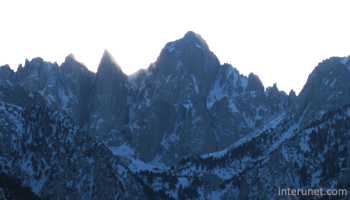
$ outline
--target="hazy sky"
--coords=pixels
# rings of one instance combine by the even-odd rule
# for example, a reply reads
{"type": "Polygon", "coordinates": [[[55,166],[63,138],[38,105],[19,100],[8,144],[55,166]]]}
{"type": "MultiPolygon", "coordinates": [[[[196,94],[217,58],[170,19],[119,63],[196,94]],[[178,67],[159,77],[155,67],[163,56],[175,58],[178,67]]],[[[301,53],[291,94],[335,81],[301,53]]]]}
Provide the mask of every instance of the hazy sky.
{"type": "Polygon", "coordinates": [[[344,57],[350,55],[350,14],[348,1],[212,1],[150,1],[88,1],[0,1],[0,65],[8,64],[14,69],[27,58],[41,57],[47,61],[62,63],[68,54],[73,53],[92,71],[96,71],[104,49],[108,49],[117,59],[125,73],[130,74],[141,68],[146,68],[157,59],[161,50],[166,43],[183,37],[186,32],[190,30],[200,34],[207,42],[210,48],[218,57],[221,63],[230,63],[246,76],[251,72],[258,75],[266,88],[276,82],[279,89],[285,90],[288,94],[291,88],[299,93],[315,66],[324,59],[334,56],[344,57]]]}

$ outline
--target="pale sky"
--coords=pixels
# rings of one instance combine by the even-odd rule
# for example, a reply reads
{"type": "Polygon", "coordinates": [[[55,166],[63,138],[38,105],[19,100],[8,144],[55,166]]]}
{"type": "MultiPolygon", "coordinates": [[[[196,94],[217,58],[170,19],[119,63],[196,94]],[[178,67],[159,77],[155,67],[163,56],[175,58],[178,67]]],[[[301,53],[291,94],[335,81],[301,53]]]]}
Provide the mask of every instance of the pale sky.
{"type": "Polygon", "coordinates": [[[0,1],[0,65],[9,64],[14,71],[27,58],[41,57],[47,61],[62,63],[67,55],[74,53],[92,71],[96,71],[104,49],[108,49],[115,57],[126,74],[130,74],[141,68],[146,68],[157,59],[161,50],[167,42],[182,38],[187,31],[191,30],[201,35],[207,42],[210,48],[217,56],[221,63],[230,63],[239,70],[241,74],[247,75],[252,72],[258,75],[266,87],[277,83],[278,88],[288,92],[293,88],[298,94],[315,66],[324,59],[334,56],[344,57],[350,55],[350,18],[349,3],[344,1],[209,1],[118,1],[0,1]]]}

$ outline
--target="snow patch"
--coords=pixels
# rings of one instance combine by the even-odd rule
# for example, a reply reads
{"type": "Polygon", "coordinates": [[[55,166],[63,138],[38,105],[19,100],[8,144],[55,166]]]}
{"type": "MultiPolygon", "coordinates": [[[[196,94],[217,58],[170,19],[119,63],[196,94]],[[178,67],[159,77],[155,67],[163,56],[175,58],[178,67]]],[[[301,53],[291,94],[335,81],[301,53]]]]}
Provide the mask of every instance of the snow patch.
{"type": "Polygon", "coordinates": [[[199,93],[197,84],[196,79],[194,75],[190,75],[192,78],[195,88],[197,95],[199,93]]]}
{"type": "Polygon", "coordinates": [[[226,149],[216,152],[202,155],[200,156],[204,159],[210,157],[216,158],[220,158],[222,156],[226,153],[227,153],[227,151],[231,148],[226,148],[226,149]]]}
{"type": "Polygon", "coordinates": [[[184,177],[179,177],[178,180],[179,181],[177,185],[177,189],[181,184],[183,187],[190,185],[189,180],[188,182],[188,178],[184,177]]]}
{"type": "Polygon", "coordinates": [[[303,137],[299,143],[300,149],[305,152],[308,151],[310,152],[311,150],[308,144],[307,143],[307,138],[303,137]]]}
{"type": "Polygon", "coordinates": [[[191,107],[192,109],[193,104],[191,103],[187,103],[189,104],[183,104],[183,105],[187,110],[188,111],[191,107]]]}
{"type": "Polygon", "coordinates": [[[128,167],[131,171],[135,172],[143,170],[151,170],[157,167],[158,168],[162,168],[162,166],[158,166],[147,163],[144,162],[138,159],[131,158],[132,162],[131,163],[128,167]]]}
{"type": "Polygon", "coordinates": [[[349,59],[350,57],[350,56],[342,58],[341,59],[340,61],[343,62],[341,63],[345,65],[349,59]]]}
{"type": "Polygon", "coordinates": [[[337,78],[335,78],[333,82],[328,86],[331,87],[333,88],[335,81],[336,83],[337,78]]]}
{"type": "Polygon", "coordinates": [[[130,147],[125,143],[123,145],[116,147],[109,147],[109,148],[115,156],[116,155],[131,156],[133,156],[135,150],[130,147]]]}
{"type": "Polygon", "coordinates": [[[8,80],[6,80],[9,85],[12,86],[14,85],[8,80]]]}
{"type": "Polygon", "coordinates": [[[207,109],[211,109],[212,105],[213,107],[214,102],[210,101],[212,102],[208,102],[207,105],[207,109]]]}
{"type": "Polygon", "coordinates": [[[175,48],[173,46],[169,46],[168,49],[169,53],[173,51],[175,48]]]}
{"type": "Polygon", "coordinates": [[[220,86],[220,81],[222,77],[221,78],[221,74],[220,77],[217,78],[215,82],[214,86],[210,93],[210,95],[213,99],[213,101],[219,100],[220,99],[225,96],[228,96],[222,93],[222,89],[224,85],[222,86],[220,86]]]}
{"type": "Polygon", "coordinates": [[[239,112],[233,101],[230,101],[229,103],[229,107],[232,113],[233,111],[233,113],[236,112],[238,113],[239,112]]]}
{"type": "Polygon", "coordinates": [[[142,170],[151,170],[155,168],[156,167],[162,169],[167,169],[164,164],[159,162],[159,161],[161,157],[157,155],[153,160],[149,163],[144,162],[138,159],[135,154],[135,150],[129,146],[125,143],[123,145],[116,147],[109,147],[109,148],[112,152],[114,155],[121,156],[125,158],[131,162],[128,163],[130,163],[128,167],[131,171],[136,172],[142,170]]]}
{"type": "Polygon", "coordinates": [[[158,167],[165,167],[165,164],[160,162],[159,162],[162,157],[158,154],[157,155],[150,163],[151,164],[158,167]]]}
{"type": "Polygon", "coordinates": [[[245,92],[248,84],[248,79],[245,77],[241,77],[240,82],[241,80],[241,85],[244,90],[245,92]]]}
{"type": "Polygon", "coordinates": [[[204,48],[198,44],[196,42],[196,46],[201,49],[204,50],[204,48]]]}
{"type": "Polygon", "coordinates": [[[41,190],[43,186],[47,179],[44,175],[39,181],[33,181],[31,184],[32,191],[37,194],[39,194],[39,193],[41,190]]]}
{"type": "Polygon", "coordinates": [[[45,88],[43,90],[39,91],[38,92],[42,95],[40,96],[44,96],[44,94],[46,90],[46,85],[45,88]]]}
{"type": "Polygon", "coordinates": [[[298,125],[300,124],[304,117],[308,109],[309,109],[310,103],[309,103],[307,107],[304,111],[303,114],[300,119],[298,125]]]}

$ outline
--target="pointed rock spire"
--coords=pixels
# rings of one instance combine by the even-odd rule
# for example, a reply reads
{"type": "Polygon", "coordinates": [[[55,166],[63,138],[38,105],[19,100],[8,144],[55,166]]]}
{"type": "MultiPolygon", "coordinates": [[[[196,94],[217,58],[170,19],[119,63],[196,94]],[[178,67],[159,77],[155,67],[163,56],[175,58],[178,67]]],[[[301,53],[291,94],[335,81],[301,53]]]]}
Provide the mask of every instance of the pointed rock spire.
{"type": "Polygon", "coordinates": [[[82,70],[83,67],[83,70],[88,70],[88,69],[84,63],[78,59],[77,58],[74,53],[72,53],[68,55],[65,59],[65,61],[62,67],[64,68],[71,67],[75,68],[76,67],[80,70],[82,70]]]}
{"type": "Polygon", "coordinates": [[[89,110],[88,109],[90,97],[92,92],[93,82],[95,75],[94,73],[88,70],[84,63],[78,60],[73,53],[68,55],[65,59],[65,61],[60,68],[59,79],[60,77],[61,86],[59,90],[61,105],[62,108],[67,110],[69,114],[73,117],[74,121],[83,126],[88,119],[89,110]]]}
{"type": "Polygon", "coordinates": [[[206,42],[201,36],[201,35],[198,34],[193,32],[194,31],[188,31],[185,35],[181,40],[182,40],[186,43],[193,43],[191,44],[196,45],[196,47],[204,49],[209,50],[208,44],[206,42]]]}
{"type": "Polygon", "coordinates": [[[252,73],[250,73],[248,77],[248,86],[247,91],[259,91],[264,92],[264,88],[263,84],[257,75],[256,75],[252,73]]]}
{"type": "Polygon", "coordinates": [[[102,136],[102,134],[108,134],[111,128],[119,128],[128,122],[127,90],[127,77],[122,71],[118,63],[114,57],[106,50],[105,50],[98,68],[93,88],[93,93],[91,97],[91,102],[90,107],[91,109],[89,127],[90,134],[98,136],[102,136]],[[99,133],[101,135],[95,135],[99,133]]]}
{"type": "Polygon", "coordinates": [[[98,69],[98,71],[100,71],[108,68],[117,69],[121,70],[121,68],[119,64],[113,55],[106,49],[105,50],[101,59],[98,69]]]}
{"type": "Polygon", "coordinates": [[[295,91],[292,89],[289,94],[288,97],[288,106],[290,106],[294,104],[297,98],[295,91]]]}
{"type": "Polygon", "coordinates": [[[80,64],[85,66],[85,65],[82,61],[78,59],[74,53],[72,53],[68,55],[65,59],[65,63],[68,61],[72,60],[72,61],[80,63],[80,64]]]}
{"type": "Polygon", "coordinates": [[[14,76],[14,72],[7,63],[6,65],[0,67],[0,77],[1,77],[10,81],[13,82],[14,76]]]}

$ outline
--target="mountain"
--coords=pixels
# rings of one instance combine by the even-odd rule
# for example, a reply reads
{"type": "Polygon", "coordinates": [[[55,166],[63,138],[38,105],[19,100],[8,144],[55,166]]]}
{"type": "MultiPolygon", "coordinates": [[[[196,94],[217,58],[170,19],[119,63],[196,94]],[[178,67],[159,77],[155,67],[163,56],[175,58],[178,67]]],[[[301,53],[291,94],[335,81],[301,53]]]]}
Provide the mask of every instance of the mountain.
{"type": "MultiPolygon", "coordinates": [[[[349,157],[350,79],[350,57],[333,57],[322,62],[313,70],[299,96],[292,89],[288,94],[278,89],[277,84],[265,88],[257,74],[243,75],[229,63],[221,64],[206,42],[199,34],[189,31],[180,39],[166,44],[155,62],[131,75],[124,74],[116,59],[105,49],[96,73],[92,72],[72,54],[68,55],[62,65],[45,61],[41,58],[35,58],[18,67],[16,73],[7,65],[0,67],[0,176],[9,181],[10,185],[0,185],[0,197],[4,199],[21,198],[26,195],[44,199],[291,199],[314,199],[313,196],[279,196],[280,189],[296,188],[350,189],[349,157]]],[[[346,199],[346,196],[336,196],[337,199],[346,199]]]]}
{"type": "Polygon", "coordinates": [[[347,61],[349,57],[341,58],[334,57],[320,63],[313,71],[309,76],[307,82],[302,90],[299,95],[300,100],[300,104],[299,108],[297,112],[300,117],[305,111],[305,123],[309,123],[313,119],[322,116],[326,111],[335,109],[342,105],[350,103],[350,84],[349,80],[350,72],[349,70],[350,66],[350,62],[347,61]]]}
{"type": "Polygon", "coordinates": [[[89,113],[90,99],[93,87],[93,83],[95,76],[95,74],[89,71],[85,65],[76,60],[74,55],[70,53],[70,55],[66,57],[65,62],[59,68],[59,83],[55,83],[59,85],[58,95],[60,100],[60,109],[66,110],[76,123],[87,126],[86,123],[88,119],[89,113]]]}
{"type": "Polygon", "coordinates": [[[132,140],[132,147],[141,152],[140,159],[147,161],[157,159],[167,164],[171,164],[185,156],[190,156],[209,153],[226,148],[258,126],[264,118],[282,111],[287,105],[287,95],[282,92],[278,92],[277,85],[269,96],[269,91],[264,92],[264,87],[258,76],[251,74],[247,77],[239,73],[239,71],[228,64],[221,65],[215,54],[211,52],[206,42],[201,36],[190,31],[183,38],[166,44],[155,63],[151,64],[148,69],[140,71],[129,77],[130,132],[132,140]],[[177,119],[168,123],[169,127],[162,129],[158,129],[159,121],[153,119],[162,114],[157,111],[151,113],[155,116],[150,119],[148,107],[160,101],[172,105],[177,108],[177,112],[171,114],[169,119],[177,119]],[[150,122],[146,127],[141,123],[146,121],[150,122]],[[220,108],[225,104],[229,106],[225,108],[220,108]],[[226,119],[225,123],[218,119],[226,119]],[[248,104],[253,106],[246,106],[248,104]]]}
{"type": "MultiPolygon", "coordinates": [[[[121,130],[123,125],[128,123],[127,89],[127,77],[122,71],[118,63],[112,55],[106,50],[104,53],[98,68],[94,82],[91,97],[90,108],[89,131],[92,135],[103,138],[105,134],[111,131],[118,132],[121,130]]],[[[116,137],[121,134],[114,133],[114,135],[106,135],[106,140],[116,137]]]]}

